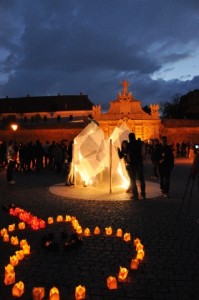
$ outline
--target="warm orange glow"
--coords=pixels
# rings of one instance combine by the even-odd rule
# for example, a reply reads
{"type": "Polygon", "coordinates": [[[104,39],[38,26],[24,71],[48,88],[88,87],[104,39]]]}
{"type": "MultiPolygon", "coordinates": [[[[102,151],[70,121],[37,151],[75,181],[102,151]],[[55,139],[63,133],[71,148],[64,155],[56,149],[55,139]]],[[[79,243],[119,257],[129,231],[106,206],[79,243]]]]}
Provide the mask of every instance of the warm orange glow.
{"type": "Polygon", "coordinates": [[[15,272],[9,272],[11,273],[6,273],[4,279],[4,284],[6,285],[10,285],[15,283],[15,272]]]}
{"type": "Polygon", "coordinates": [[[87,227],[84,231],[84,236],[90,236],[90,229],[88,228],[87,227]]]}
{"type": "Polygon", "coordinates": [[[14,272],[14,269],[13,265],[9,264],[6,266],[5,267],[5,274],[9,274],[8,273],[14,272]]]}
{"type": "Polygon", "coordinates": [[[11,241],[10,241],[12,245],[18,245],[19,243],[18,237],[16,236],[11,236],[11,241]]]}
{"type": "Polygon", "coordinates": [[[137,258],[137,259],[142,261],[144,257],[145,253],[144,254],[144,250],[138,250],[136,258],[137,258]]]}
{"type": "Polygon", "coordinates": [[[107,279],[107,287],[112,290],[113,289],[117,289],[117,281],[115,277],[111,276],[110,275],[107,279]]]}
{"type": "Polygon", "coordinates": [[[129,233],[125,233],[123,238],[125,242],[127,242],[131,240],[131,234],[129,233]]]}
{"type": "Polygon", "coordinates": [[[15,224],[12,224],[8,226],[8,231],[11,232],[15,230],[15,224]]]}
{"type": "Polygon", "coordinates": [[[48,224],[53,224],[54,220],[53,217],[48,217],[48,224]]]}
{"type": "Polygon", "coordinates": [[[76,287],[75,292],[75,299],[77,300],[81,300],[86,298],[86,290],[85,286],[82,286],[80,285],[76,287]]]}
{"type": "Polygon", "coordinates": [[[100,229],[97,225],[94,230],[94,234],[97,235],[101,234],[100,233],[100,229]]]}
{"type": "Polygon", "coordinates": [[[1,229],[0,234],[1,232],[1,236],[5,236],[3,235],[7,234],[7,230],[8,229],[5,228],[1,229]]]}
{"type": "Polygon", "coordinates": [[[125,268],[120,266],[119,274],[118,275],[118,279],[122,281],[126,279],[128,275],[128,270],[125,268]]]}
{"type": "Polygon", "coordinates": [[[77,233],[78,234],[82,234],[83,231],[81,226],[79,224],[76,229],[75,227],[75,229],[77,233]]]}
{"type": "Polygon", "coordinates": [[[18,127],[18,125],[16,124],[11,124],[11,127],[14,132],[17,131],[18,127]]]}
{"type": "Polygon", "coordinates": [[[24,222],[20,222],[18,225],[18,229],[22,230],[25,229],[25,223],[24,222]]]}
{"type": "Polygon", "coordinates": [[[18,250],[20,251],[16,251],[15,253],[18,260],[23,260],[24,256],[24,254],[23,250],[18,250]]]}
{"type": "Polygon", "coordinates": [[[32,291],[33,300],[42,300],[45,296],[45,291],[44,287],[34,287],[32,291]]]}
{"type": "Polygon", "coordinates": [[[106,227],[105,230],[106,235],[112,235],[112,227],[106,227]]]}
{"type": "Polygon", "coordinates": [[[137,259],[132,259],[131,262],[131,269],[136,270],[138,269],[139,264],[139,260],[137,259]]]}
{"type": "Polygon", "coordinates": [[[3,237],[3,241],[5,242],[9,242],[9,235],[8,234],[4,234],[3,237]]]}
{"type": "Polygon", "coordinates": [[[23,246],[28,244],[26,239],[24,239],[20,241],[20,247],[23,248],[23,246]]]}
{"type": "Polygon", "coordinates": [[[136,247],[136,251],[143,250],[144,246],[140,243],[137,243],[136,247]]]}
{"type": "Polygon", "coordinates": [[[49,300],[60,300],[60,297],[58,288],[54,287],[50,289],[49,298],[49,300]]]}
{"type": "Polygon", "coordinates": [[[30,246],[27,244],[22,247],[24,255],[26,255],[30,254],[30,246]]]}
{"type": "Polygon", "coordinates": [[[116,236],[118,237],[122,237],[123,233],[122,229],[118,228],[120,229],[117,229],[116,236]]]}
{"type": "Polygon", "coordinates": [[[57,218],[57,222],[63,222],[63,216],[62,215],[58,215],[57,218]]]}
{"type": "Polygon", "coordinates": [[[10,256],[10,264],[14,266],[17,266],[18,264],[18,257],[17,259],[16,255],[12,255],[14,256],[10,256]]]}
{"type": "Polygon", "coordinates": [[[142,242],[139,240],[141,239],[137,238],[135,239],[134,240],[134,246],[136,247],[137,244],[142,242]]]}
{"type": "Polygon", "coordinates": [[[65,218],[66,222],[71,222],[71,216],[70,215],[66,215],[65,218]]]}
{"type": "Polygon", "coordinates": [[[24,292],[24,283],[21,281],[20,281],[14,285],[12,289],[12,296],[17,297],[21,297],[24,292]]]}

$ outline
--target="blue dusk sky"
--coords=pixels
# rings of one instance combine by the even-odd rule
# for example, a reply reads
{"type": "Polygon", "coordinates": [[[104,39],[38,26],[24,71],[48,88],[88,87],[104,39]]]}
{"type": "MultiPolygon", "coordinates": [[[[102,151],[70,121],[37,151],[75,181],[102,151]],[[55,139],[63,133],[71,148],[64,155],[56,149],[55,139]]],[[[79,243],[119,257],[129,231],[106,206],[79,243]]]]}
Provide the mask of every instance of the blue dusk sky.
{"type": "Polygon", "coordinates": [[[101,104],[104,111],[108,109],[110,101],[115,100],[122,89],[121,82],[125,80],[129,81],[129,89],[136,100],[141,100],[143,106],[153,103],[162,103],[195,89],[199,89],[199,0],[169,0],[165,1],[155,0],[19,0],[0,0],[0,97],[19,97],[28,95],[35,96],[41,96],[63,94],[69,95],[82,93],[88,95],[90,100],[95,104],[101,104]]]}

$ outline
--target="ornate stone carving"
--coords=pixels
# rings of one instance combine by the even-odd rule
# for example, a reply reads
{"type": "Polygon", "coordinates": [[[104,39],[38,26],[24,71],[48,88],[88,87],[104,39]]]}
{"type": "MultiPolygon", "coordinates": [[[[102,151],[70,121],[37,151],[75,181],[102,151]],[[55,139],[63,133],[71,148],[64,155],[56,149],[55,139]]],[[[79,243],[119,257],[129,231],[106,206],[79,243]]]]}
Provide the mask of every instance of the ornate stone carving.
{"type": "Polygon", "coordinates": [[[101,113],[101,105],[97,105],[92,107],[93,115],[95,116],[99,116],[101,113]]]}
{"type": "Polygon", "coordinates": [[[157,104],[150,104],[151,114],[152,117],[159,117],[159,105],[157,104]]]}
{"type": "Polygon", "coordinates": [[[118,99],[118,101],[123,102],[129,102],[133,100],[132,92],[129,92],[128,94],[128,87],[129,83],[128,81],[124,81],[120,83],[123,85],[123,91],[119,92],[118,99]]]}

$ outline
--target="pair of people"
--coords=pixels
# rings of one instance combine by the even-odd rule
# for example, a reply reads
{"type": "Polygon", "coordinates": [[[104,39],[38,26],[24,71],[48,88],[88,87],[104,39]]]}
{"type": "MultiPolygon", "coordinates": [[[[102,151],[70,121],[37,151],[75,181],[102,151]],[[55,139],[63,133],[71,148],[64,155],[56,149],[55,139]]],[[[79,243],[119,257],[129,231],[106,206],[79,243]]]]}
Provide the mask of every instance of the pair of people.
{"type": "MultiPolygon", "coordinates": [[[[129,141],[123,141],[121,150],[118,148],[118,154],[120,158],[124,158],[126,166],[130,181],[130,184],[127,192],[132,192],[134,200],[138,200],[138,191],[136,183],[137,177],[140,183],[141,196],[144,200],[146,197],[146,187],[144,175],[143,162],[143,157],[142,144],[141,140],[136,140],[134,133],[129,133],[129,141]]],[[[171,172],[174,166],[174,157],[172,149],[167,143],[167,139],[166,136],[161,137],[161,142],[159,146],[155,150],[155,154],[157,165],[160,181],[160,188],[162,193],[164,197],[169,197],[170,179],[171,172]]]]}

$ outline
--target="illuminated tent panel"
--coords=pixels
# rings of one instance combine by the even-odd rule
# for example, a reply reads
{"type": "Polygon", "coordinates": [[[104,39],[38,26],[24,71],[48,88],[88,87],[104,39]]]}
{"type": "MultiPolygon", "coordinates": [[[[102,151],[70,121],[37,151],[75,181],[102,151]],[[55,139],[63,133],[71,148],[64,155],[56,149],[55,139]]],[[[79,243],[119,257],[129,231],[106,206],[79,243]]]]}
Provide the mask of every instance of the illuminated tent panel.
{"type": "Polygon", "coordinates": [[[124,139],[128,140],[129,129],[123,125],[115,128],[109,139],[105,139],[103,131],[96,123],[92,122],[86,126],[74,140],[73,155],[73,161],[75,173],[75,179],[77,184],[85,184],[83,185],[94,184],[107,185],[111,181],[114,187],[118,187],[122,185],[125,181],[128,186],[128,177],[126,171],[125,165],[123,159],[121,161],[118,156],[117,147],[121,147],[121,143],[124,139]]]}

